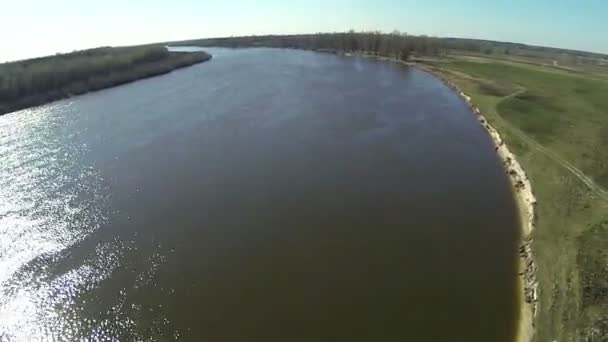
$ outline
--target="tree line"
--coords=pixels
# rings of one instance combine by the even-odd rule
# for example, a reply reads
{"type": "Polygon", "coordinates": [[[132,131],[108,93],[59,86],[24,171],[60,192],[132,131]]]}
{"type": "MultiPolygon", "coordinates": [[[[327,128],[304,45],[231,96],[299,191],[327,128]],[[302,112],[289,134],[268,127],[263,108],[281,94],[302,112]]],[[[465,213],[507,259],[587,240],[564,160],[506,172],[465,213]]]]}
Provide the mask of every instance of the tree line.
{"type": "Polygon", "coordinates": [[[211,56],[203,52],[187,53],[179,52],[169,52],[164,46],[158,45],[123,47],[116,48],[110,47],[103,47],[75,52],[0,64],[0,114],[70,96],[121,84],[142,78],[165,73],[177,68],[208,60],[211,56]]]}
{"type": "Polygon", "coordinates": [[[327,33],[292,35],[269,35],[203,39],[174,42],[168,44],[175,45],[212,46],[225,47],[265,47],[288,48],[341,52],[362,52],[380,56],[392,57],[407,60],[411,55],[436,56],[441,52],[439,39],[434,37],[410,35],[396,31],[389,33],[384,33],[376,31],[370,32],[357,32],[352,31],[337,33],[327,33]]]}
{"type": "Polygon", "coordinates": [[[518,43],[462,38],[442,38],[410,35],[396,31],[389,33],[383,33],[378,31],[364,32],[356,32],[352,30],[347,32],[291,35],[270,35],[200,39],[172,42],[166,43],[172,45],[216,46],[223,47],[266,47],[289,48],[332,51],[337,52],[363,52],[383,56],[395,57],[405,60],[411,56],[439,56],[453,51],[489,54],[508,54],[536,57],[549,57],[554,58],[568,56],[581,60],[588,59],[593,63],[608,61],[608,55],[596,53],[547,47],[535,46],[518,43]]]}

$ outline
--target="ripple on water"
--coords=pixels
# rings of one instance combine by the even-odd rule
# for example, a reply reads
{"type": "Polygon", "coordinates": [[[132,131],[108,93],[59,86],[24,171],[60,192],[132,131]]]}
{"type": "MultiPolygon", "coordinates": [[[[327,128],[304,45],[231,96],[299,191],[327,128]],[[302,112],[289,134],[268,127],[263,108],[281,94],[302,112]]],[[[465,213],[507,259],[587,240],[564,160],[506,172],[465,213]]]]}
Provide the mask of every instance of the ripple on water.
{"type": "MultiPolygon", "coordinates": [[[[165,261],[165,256],[159,252],[154,253],[145,260],[131,287],[122,289],[111,302],[107,312],[94,312],[92,316],[84,295],[94,291],[115,272],[123,267],[125,253],[137,249],[116,237],[111,241],[93,243],[94,249],[70,267],[65,267],[66,260],[70,264],[70,251],[89,238],[108,221],[107,189],[103,179],[94,168],[83,162],[87,147],[77,142],[65,121],[79,113],[70,113],[71,103],[26,110],[0,117],[0,340],[114,340],[120,336],[127,336],[131,339],[144,339],[170,323],[166,318],[150,323],[143,335],[134,318],[141,316],[143,311],[149,309],[128,301],[129,296],[143,287],[156,285],[154,280],[158,267],[165,261]]],[[[173,337],[180,336],[176,330],[173,337]]]]}
{"type": "Polygon", "coordinates": [[[120,264],[120,245],[118,241],[98,245],[91,258],[78,267],[64,272],[51,272],[58,261],[62,252],[84,240],[104,223],[107,218],[104,207],[103,181],[93,168],[81,164],[82,157],[86,150],[83,146],[62,141],[63,123],[57,113],[70,110],[70,103],[59,105],[45,106],[6,115],[0,118],[0,337],[23,340],[51,338],[53,336],[68,340],[87,331],[95,331],[97,322],[86,323],[76,318],[77,312],[74,307],[81,292],[91,290],[110,275],[120,264]]]}

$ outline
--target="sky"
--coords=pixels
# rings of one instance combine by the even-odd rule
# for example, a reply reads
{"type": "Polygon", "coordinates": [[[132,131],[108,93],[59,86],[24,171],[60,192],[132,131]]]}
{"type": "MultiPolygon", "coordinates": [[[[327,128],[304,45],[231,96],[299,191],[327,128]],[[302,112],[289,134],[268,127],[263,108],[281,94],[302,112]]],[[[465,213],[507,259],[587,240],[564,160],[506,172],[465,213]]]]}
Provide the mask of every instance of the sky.
{"type": "Polygon", "coordinates": [[[602,0],[426,0],[422,1],[404,0],[256,0],[62,0],[0,0],[0,61],[15,60],[101,46],[116,46],[198,38],[244,35],[309,33],[353,30],[379,30],[387,32],[397,30],[411,34],[425,34],[431,36],[473,38],[496,40],[608,53],[608,29],[605,19],[608,14],[608,1],[602,0]]]}

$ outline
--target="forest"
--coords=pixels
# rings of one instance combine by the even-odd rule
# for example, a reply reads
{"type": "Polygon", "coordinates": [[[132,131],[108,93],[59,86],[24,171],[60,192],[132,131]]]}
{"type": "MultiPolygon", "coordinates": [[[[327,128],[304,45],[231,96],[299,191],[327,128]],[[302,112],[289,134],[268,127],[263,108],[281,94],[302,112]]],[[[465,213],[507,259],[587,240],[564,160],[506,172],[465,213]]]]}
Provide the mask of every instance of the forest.
{"type": "Polygon", "coordinates": [[[178,68],[209,60],[211,56],[204,52],[187,53],[181,52],[169,52],[163,45],[150,45],[146,46],[122,47],[103,47],[75,52],[0,64],[0,115],[20,109],[87,92],[122,84],[143,78],[166,73],[178,68]]]}

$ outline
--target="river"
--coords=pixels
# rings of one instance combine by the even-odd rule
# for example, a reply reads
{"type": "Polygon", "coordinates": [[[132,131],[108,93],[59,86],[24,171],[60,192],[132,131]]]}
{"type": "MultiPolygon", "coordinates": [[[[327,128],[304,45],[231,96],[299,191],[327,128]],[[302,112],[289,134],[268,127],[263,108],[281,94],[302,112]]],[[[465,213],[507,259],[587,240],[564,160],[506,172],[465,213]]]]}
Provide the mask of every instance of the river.
{"type": "Polygon", "coordinates": [[[160,76],[0,116],[0,340],[113,340],[304,341],[511,341],[515,330],[518,221],[510,184],[496,156],[492,142],[463,101],[438,79],[417,69],[369,59],[291,50],[269,49],[216,49],[212,61],[160,76]]]}

